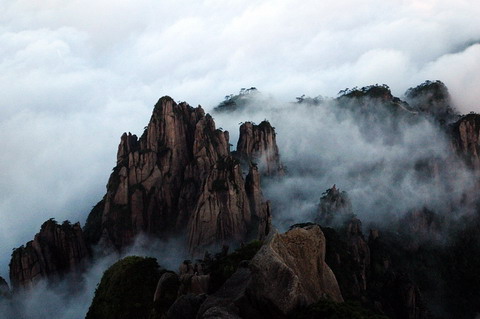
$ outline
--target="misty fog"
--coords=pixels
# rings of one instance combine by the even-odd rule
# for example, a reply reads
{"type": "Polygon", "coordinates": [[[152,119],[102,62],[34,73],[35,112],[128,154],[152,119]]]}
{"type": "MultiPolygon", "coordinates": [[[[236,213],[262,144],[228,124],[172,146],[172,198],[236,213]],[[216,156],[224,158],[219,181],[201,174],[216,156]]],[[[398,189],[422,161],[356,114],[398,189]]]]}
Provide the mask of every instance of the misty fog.
{"type": "MultiPolygon", "coordinates": [[[[221,112],[210,110],[218,127],[230,132],[230,143],[237,145],[239,125],[245,121],[260,122],[266,118],[275,127],[281,159],[287,170],[286,176],[262,180],[264,198],[273,201],[273,224],[281,231],[287,230],[292,224],[314,220],[321,194],[333,185],[348,193],[355,213],[365,224],[388,225],[411,210],[426,207],[440,214],[452,214],[452,207],[473,184],[474,177],[454,153],[444,127],[422,114],[402,108],[395,117],[379,100],[371,99],[362,105],[356,101],[320,98],[316,104],[291,102],[285,103],[265,94],[257,93],[246,96],[244,106],[233,112],[221,112]],[[439,165],[435,177],[425,176],[418,169],[418,165],[432,160],[439,165]]],[[[95,288],[105,270],[122,256],[135,255],[156,257],[162,267],[176,271],[181,262],[189,256],[181,238],[163,242],[140,236],[132,247],[120,255],[114,254],[98,258],[83,275],[83,284],[72,283],[68,278],[55,287],[46,288],[44,282],[29,292],[14,296],[14,306],[2,305],[6,310],[1,318],[12,318],[12,313],[28,318],[41,318],[64,319],[85,314],[92,299],[95,288]]],[[[468,212],[460,210],[454,213],[459,216],[468,212]]]]}
{"type": "MultiPolygon", "coordinates": [[[[274,202],[274,224],[283,231],[293,224],[314,220],[319,200],[323,192],[335,185],[350,196],[354,212],[362,221],[382,225],[398,219],[411,210],[426,207],[440,213],[451,213],[453,205],[460,200],[462,194],[472,188],[474,181],[472,173],[454,153],[445,128],[423,114],[401,110],[402,116],[393,116],[376,100],[368,100],[364,113],[352,111],[361,107],[353,102],[343,102],[333,99],[324,99],[318,106],[307,103],[283,103],[257,92],[248,97],[245,107],[234,112],[215,112],[214,117],[219,126],[231,132],[231,144],[236,142],[239,122],[250,120],[259,123],[266,118],[276,128],[278,144],[282,162],[287,166],[287,176],[271,180],[264,180],[263,191],[266,198],[274,202]],[[418,171],[418,166],[432,161],[438,164],[438,177],[428,177],[418,171]]],[[[459,216],[468,211],[458,211],[459,216]]]]}
{"type": "Polygon", "coordinates": [[[77,220],[83,223],[92,206],[102,198],[109,173],[115,162],[116,147],[123,132],[140,133],[147,122],[155,101],[164,94],[195,105],[202,104],[208,111],[227,94],[236,92],[242,86],[256,86],[284,103],[303,93],[312,96],[319,93],[332,96],[345,87],[388,83],[396,96],[427,79],[440,79],[446,83],[461,112],[479,111],[478,99],[480,48],[480,8],[475,1],[379,1],[375,0],[355,1],[271,1],[267,0],[223,2],[208,0],[193,3],[186,1],[92,1],[0,1],[0,128],[2,132],[0,160],[1,169],[0,190],[0,276],[7,277],[11,249],[29,241],[43,222],[49,218],[77,220]]]}
{"type": "MultiPolygon", "coordinates": [[[[236,93],[241,86],[256,86],[265,93],[244,110],[229,114],[214,114],[217,126],[229,131],[232,145],[237,143],[239,122],[269,120],[276,129],[281,158],[289,173],[281,180],[264,181],[263,195],[274,202],[274,224],[282,230],[294,223],[312,219],[321,194],[334,184],[349,194],[355,213],[365,222],[380,222],[388,216],[400,216],[410,209],[426,205],[440,212],[450,210],[449,203],[472,185],[472,175],[449,151],[449,141],[438,127],[426,120],[378,125],[339,110],[334,101],[327,99],[320,105],[293,104],[299,94],[335,96],[339,89],[387,82],[396,96],[427,79],[441,79],[447,86],[460,113],[480,112],[478,88],[480,84],[480,7],[475,0],[456,2],[446,0],[428,1],[329,0],[325,1],[228,1],[136,1],[18,1],[0,0],[0,147],[0,275],[8,280],[8,265],[12,249],[31,240],[44,221],[50,218],[84,222],[90,210],[103,197],[121,134],[125,131],[139,135],[148,121],[155,102],[164,95],[212,110],[225,94],[236,93]],[[435,180],[418,176],[414,164],[426,157],[454,163],[435,180]],[[387,129],[398,124],[396,131],[387,129]]],[[[32,292],[32,298],[21,298],[22,312],[38,311],[38,304],[59,312],[47,318],[71,318],[72,313],[85,313],[102,272],[117,256],[100,260],[86,274],[86,285],[65,307],[62,289],[45,291],[42,286],[32,292]]],[[[166,256],[161,254],[158,264],[167,267],[166,256]]],[[[165,249],[150,249],[147,255],[153,255],[165,249]]],[[[178,263],[174,256],[170,268],[178,263]]]]}

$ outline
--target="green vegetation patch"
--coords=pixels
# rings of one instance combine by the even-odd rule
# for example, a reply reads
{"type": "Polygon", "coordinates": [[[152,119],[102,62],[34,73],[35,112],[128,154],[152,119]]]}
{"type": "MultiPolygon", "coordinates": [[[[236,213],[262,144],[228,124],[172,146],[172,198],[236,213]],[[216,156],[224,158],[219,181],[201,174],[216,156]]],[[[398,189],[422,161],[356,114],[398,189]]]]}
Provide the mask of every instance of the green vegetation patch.
{"type": "Polygon", "coordinates": [[[255,240],[242,247],[237,249],[232,253],[227,255],[223,254],[218,254],[213,258],[205,258],[205,263],[208,273],[210,273],[210,293],[212,293],[222,286],[225,281],[233,275],[242,261],[247,260],[251,260],[259,250],[263,243],[257,240],[255,240]]]}
{"type": "Polygon", "coordinates": [[[153,308],[153,298],[158,280],[163,271],[159,271],[159,266],[155,258],[132,256],[123,259],[112,265],[104,274],[95,292],[94,298],[87,314],[86,319],[139,319],[148,318],[153,308]]]}

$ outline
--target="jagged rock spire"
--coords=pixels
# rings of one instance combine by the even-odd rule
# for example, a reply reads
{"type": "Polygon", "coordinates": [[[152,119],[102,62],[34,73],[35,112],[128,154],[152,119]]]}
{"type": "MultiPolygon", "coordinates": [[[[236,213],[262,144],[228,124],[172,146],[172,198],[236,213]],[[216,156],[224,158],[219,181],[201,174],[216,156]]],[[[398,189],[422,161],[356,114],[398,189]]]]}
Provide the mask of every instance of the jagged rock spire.
{"type": "Polygon", "coordinates": [[[79,223],[73,224],[66,222],[60,225],[51,219],[43,224],[39,233],[36,234],[34,240],[21,247],[14,250],[10,264],[10,278],[13,289],[24,288],[30,288],[42,279],[48,279],[54,281],[62,278],[62,276],[68,273],[80,273],[83,269],[89,257],[89,253],[83,235],[82,230],[79,223]]]}
{"type": "MultiPolygon", "coordinates": [[[[263,198],[260,187],[260,175],[255,165],[250,165],[249,172],[245,179],[238,160],[229,153],[229,133],[216,128],[212,117],[204,112],[201,107],[194,108],[185,103],[178,104],[168,96],[161,98],[156,105],[148,125],[140,138],[130,133],[124,133],[121,137],[117,155],[117,163],[108,181],[106,195],[92,210],[87,220],[84,235],[78,223],[73,225],[66,223],[59,225],[53,220],[46,221],[34,240],[14,251],[10,265],[10,275],[13,287],[31,287],[42,278],[55,279],[66,273],[79,270],[89,255],[88,246],[100,244],[105,249],[121,249],[133,243],[134,238],[141,233],[160,238],[183,237],[191,253],[203,253],[202,248],[242,242],[255,238],[264,239],[270,228],[270,206],[263,198]]],[[[264,126],[269,133],[262,138],[265,149],[269,149],[267,144],[273,142],[275,152],[278,161],[278,149],[275,144],[273,128],[269,124],[264,126]]]]}
{"type": "MultiPolygon", "coordinates": [[[[96,234],[90,235],[92,227],[88,227],[89,238],[94,238],[106,245],[111,245],[119,249],[131,244],[135,236],[140,233],[163,237],[187,233],[190,251],[214,244],[243,241],[251,234],[255,237],[266,235],[258,230],[267,231],[270,211],[261,194],[259,177],[250,171],[250,182],[246,185],[239,162],[229,153],[229,133],[216,128],[212,117],[204,112],[201,107],[193,108],[185,103],[176,104],[170,97],[163,97],[156,103],[151,119],[144,133],[139,139],[130,133],[122,135],[117,156],[117,165],[110,177],[107,187],[107,192],[100,206],[104,207],[100,217],[95,218],[101,222],[96,234]]],[[[87,221],[88,226],[94,218],[93,214],[87,221]]],[[[278,147],[276,153],[278,158],[278,147]]]]}
{"type": "Polygon", "coordinates": [[[251,122],[245,122],[240,127],[240,135],[238,140],[236,153],[240,159],[249,163],[253,162],[259,165],[260,174],[268,176],[279,175],[284,175],[284,169],[280,161],[280,157],[278,147],[276,141],[276,134],[274,129],[268,121],[263,121],[258,125],[256,125],[251,122]]]}

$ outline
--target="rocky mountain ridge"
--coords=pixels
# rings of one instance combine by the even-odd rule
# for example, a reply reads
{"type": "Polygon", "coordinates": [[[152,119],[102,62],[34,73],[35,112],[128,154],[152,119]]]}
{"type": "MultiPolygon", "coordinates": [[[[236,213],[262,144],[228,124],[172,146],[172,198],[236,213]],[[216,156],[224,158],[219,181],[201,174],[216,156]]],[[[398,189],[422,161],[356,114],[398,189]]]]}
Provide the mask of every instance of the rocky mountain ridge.
{"type": "Polygon", "coordinates": [[[45,222],[41,227],[40,232],[36,234],[34,239],[23,246],[14,250],[10,264],[10,277],[12,289],[27,288],[32,287],[41,280],[46,278],[51,281],[60,281],[65,274],[74,273],[79,274],[82,270],[91,256],[84,238],[82,230],[79,223],[71,224],[67,221],[60,225],[52,219],[45,222]]]}
{"type": "Polygon", "coordinates": [[[185,103],[176,104],[170,97],[163,97],[156,104],[150,121],[141,137],[128,133],[122,135],[117,154],[117,163],[108,181],[106,195],[92,210],[84,227],[85,237],[78,223],[73,226],[77,235],[74,243],[67,242],[71,236],[50,235],[51,228],[64,229],[47,221],[33,242],[13,253],[10,268],[10,276],[14,287],[27,286],[41,278],[49,278],[69,269],[74,269],[88,253],[87,247],[97,246],[108,252],[112,249],[121,250],[131,245],[137,235],[144,234],[158,238],[168,238],[175,234],[181,234],[191,254],[202,254],[206,248],[212,248],[227,244],[238,244],[254,238],[262,239],[269,233],[271,216],[270,205],[263,197],[260,185],[260,173],[255,162],[264,155],[269,154],[262,162],[267,169],[266,174],[280,171],[280,163],[274,130],[268,122],[263,122],[258,126],[251,123],[245,124],[241,127],[239,143],[244,140],[247,146],[241,149],[242,160],[246,161],[248,172],[245,177],[238,158],[230,153],[229,133],[217,129],[211,116],[205,113],[201,107],[194,108],[185,103]],[[56,251],[62,248],[68,260],[67,266],[62,259],[50,258],[52,248],[56,251]],[[81,248],[77,258],[69,257],[72,244],[81,248]],[[40,252],[48,249],[47,257],[40,252]]]}
{"type": "MultiPolygon", "coordinates": [[[[409,254],[435,265],[445,256],[425,245],[447,230],[446,222],[426,206],[406,212],[395,233],[371,228],[368,240],[363,234],[361,222],[355,215],[347,194],[334,186],[322,195],[314,224],[297,225],[284,234],[277,234],[271,224],[272,206],[263,197],[260,179],[281,178],[287,174],[281,162],[274,128],[266,120],[257,125],[249,121],[242,124],[236,150],[230,151],[229,133],[216,128],[213,118],[200,107],[194,108],[185,103],[177,103],[169,97],[163,97],[156,104],[150,121],[140,138],[130,133],[123,133],[118,149],[116,165],[108,181],[106,195],[92,210],[82,231],[79,224],[58,224],[51,220],[46,222],[32,241],[14,251],[10,265],[10,279],[13,290],[34,287],[39,280],[59,281],[67,274],[79,274],[91,259],[93,249],[104,251],[121,251],[131,245],[139,234],[164,239],[180,234],[192,256],[200,257],[206,249],[215,251],[223,245],[242,245],[252,239],[262,240],[262,246],[250,261],[221,268],[227,275],[211,271],[199,264],[184,263],[178,275],[170,272],[158,274],[157,290],[152,298],[154,308],[161,304],[157,311],[167,317],[180,318],[180,312],[187,309],[200,318],[224,317],[229,318],[258,316],[266,318],[291,316],[295,311],[321,303],[326,296],[336,302],[354,301],[378,314],[396,318],[422,319],[434,317],[427,309],[423,291],[430,292],[431,286],[422,282],[422,270],[417,272],[409,268],[409,254]],[[173,299],[169,289],[175,290],[173,299]]],[[[351,112],[369,124],[378,120],[382,129],[401,130],[396,120],[410,122],[425,117],[451,138],[452,155],[441,160],[429,158],[414,165],[419,177],[439,181],[448,177],[448,160],[458,155],[465,161],[471,174],[477,177],[479,168],[478,141],[480,132],[479,115],[458,116],[453,109],[445,86],[436,82],[430,82],[409,91],[406,102],[394,97],[386,86],[373,86],[345,91],[337,100],[350,113],[349,107],[356,106],[351,112]]],[[[459,194],[449,205],[468,208],[468,212],[475,212],[477,183],[465,194],[459,194]]]]}

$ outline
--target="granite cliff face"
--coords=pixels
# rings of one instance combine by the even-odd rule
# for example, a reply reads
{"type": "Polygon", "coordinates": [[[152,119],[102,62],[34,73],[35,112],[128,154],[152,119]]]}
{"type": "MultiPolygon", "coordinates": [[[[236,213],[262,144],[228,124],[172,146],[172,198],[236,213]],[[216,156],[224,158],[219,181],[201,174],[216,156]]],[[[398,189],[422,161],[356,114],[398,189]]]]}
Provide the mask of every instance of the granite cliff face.
{"type": "MultiPolygon", "coordinates": [[[[201,107],[193,108],[185,103],[176,104],[170,97],[163,97],[158,102],[148,125],[140,139],[129,133],[122,136],[117,155],[117,165],[110,177],[104,199],[92,212],[87,223],[86,231],[93,240],[92,244],[100,243],[120,249],[132,243],[137,234],[142,233],[164,238],[182,232],[186,229],[189,248],[192,253],[201,252],[201,248],[246,240],[248,234],[252,237],[265,237],[270,219],[270,210],[261,193],[258,170],[252,164],[245,180],[239,161],[229,153],[229,134],[215,128],[215,123],[210,115],[206,115],[201,107]],[[90,226],[93,220],[97,220],[101,225],[90,226]]],[[[262,140],[265,136],[261,134],[246,138],[247,131],[240,134],[240,140],[249,140],[252,144],[275,150],[278,158],[278,151],[271,126],[265,125],[268,129],[268,139],[262,140]]],[[[252,125],[251,130],[258,131],[258,127],[252,125]]]]}
{"type": "Polygon", "coordinates": [[[480,114],[469,114],[459,119],[457,122],[452,125],[452,143],[457,152],[464,158],[468,165],[477,170],[480,169],[480,114]]]}
{"type": "Polygon", "coordinates": [[[45,278],[51,281],[60,280],[66,273],[80,273],[89,258],[89,252],[85,243],[81,227],[79,223],[73,224],[66,222],[60,225],[53,220],[49,220],[42,224],[40,232],[36,234],[34,240],[21,247],[14,250],[10,264],[10,277],[12,289],[25,288],[31,287],[40,280],[45,278]]]}
{"type": "Polygon", "coordinates": [[[262,175],[271,176],[284,175],[284,169],[280,161],[280,156],[276,141],[276,134],[274,129],[268,121],[264,121],[257,125],[256,125],[251,122],[245,122],[240,127],[240,136],[237,145],[237,155],[244,161],[249,163],[253,162],[257,164],[262,175]]]}
{"type": "Polygon", "coordinates": [[[220,243],[225,245],[231,241],[239,243],[245,241],[249,232],[257,233],[257,238],[264,238],[269,228],[270,211],[268,203],[259,202],[255,201],[261,196],[259,185],[254,183],[260,180],[253,175],[258,175],[256,168],[251,168],[247,176],[248,184],[243,181],[240,164],[232,157],[222,159],[215,165],[206,180],[194,211],[188,224],[188,244],[192,252],[201,250],[202,247],[206,247],[220,243]],[[253,193],[247,194],[247,187],[253,193]]]}
{"type": "MultiPolygon", "coordinates": [[[[263,239],[269,231],[271,216],[269,203],[264,201],[260,186],[260,174],[256,165],[250,163],[248,174],[244,176],[239,160],[229,152],[229,134],[215,128],[215,123],[210,115],[206,115],[201,107],[193,108],[185,103],[176,104],[170,97],[163,97],[157,102],[148,125],[140,138],[130,133],[122,135],[117,154],[117,163],[108,181],[106,196],[92,209],[83,232],[79,224],[70,225],[67,221],[62,226],[51,220],[44,223],[34,240],[14,251],[10,265],[10,275],[13,288],[30,287],[43,278],[51,280],[60,278],[66,273],[79,271],[89,255],[90,247],[98,244],[107,251],[112,248],[119,250],[133,243],[135,236],[141,233],[156,237],[165,238],[175,235],[182,234],[192,254],[200,254],[205,249],[232,243],[240,243],[253,238],[263,239]]],[[[261,134],[246,138],[241,131],[240,139],[275,151],[278,161],[278,148],[275,142],[273,128],[269,125],[262,125],[268,129],[268,138],[261,134]]],[[[252,124],[251,129],[256,132],[259,128],[252,124]]]]}
{"type": "Polygon", "coordinates": [[[296,227],[283,234],[271,234],[266,242],[252,260],[250,266],[252,274],[252,279],[247,289],[250,295],[260,303],[272,309],[271,315],[278,311],[281,315],[286,315],[297,307],[311,304],[323,298],[329,298],[336,302],[342,302],[343,298],[335,276],[325,261],[325,237],[318,224],[304,227],[296,227]]]}

